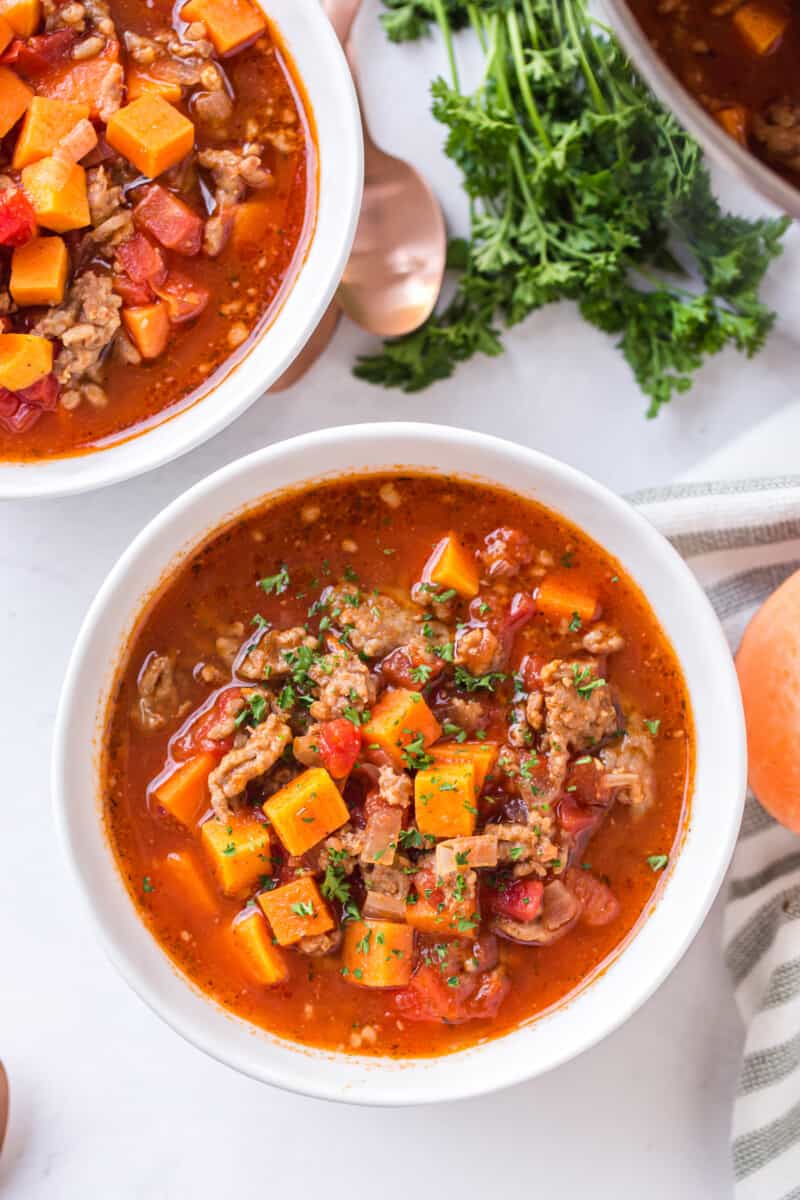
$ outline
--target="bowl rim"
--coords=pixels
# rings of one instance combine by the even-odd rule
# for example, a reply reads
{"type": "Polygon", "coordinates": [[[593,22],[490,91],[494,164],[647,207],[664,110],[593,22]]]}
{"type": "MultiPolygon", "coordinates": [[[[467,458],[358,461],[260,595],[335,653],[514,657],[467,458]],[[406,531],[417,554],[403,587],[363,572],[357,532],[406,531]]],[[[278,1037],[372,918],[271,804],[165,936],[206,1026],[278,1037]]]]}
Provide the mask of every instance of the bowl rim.
{"type": "MultiPolygon", "coordinates": [[[[652,995],[683,956],[704,921],[725,876],[738,835],[747,782],[744,720],[733,660],[720,625],[700,584],[672,546],[640,512],[592,478],[542,453],[489,435],[445,426],[397,422],[322,429],[267,446],[229,464],[184,492],[144,527],[119,558],[94,598],[76,639],[60,697],[53,742],[51,777],[55,823],[61,846],[107,956],[141,999],[181,1036],[217,1060],[253,1078],[304,1095],[359,1104],[393,1106],[457,1100],[488,1093],[533,1078],[587,1050],[619,1027],[652,995]],[[266,1043],[296,1052],[277,1063],[266,1063],[211,1028],[213,1011],[224,1011],[202,992],[202,1008],[192,1013],[188,997],[196,989],[163,952],[131,902],[103,828],[103,844],[142,939],[157,950],[184,986],[177,1005],[151,984],[135,961],[134,949],[117,937],[92,880],[87,855],[76,839],[82,798],[68,782],[68,762],[75,742],[71,727],[87,681],[82,678],[92,646],[110,612],[119,657],[123,640],[157,586],[185,554],[213,533],[214,526],[197,530],[178,554],[158,550],[158,540],[206,499],[224,495],[228,486],[254,469],[268,479],[270,462],[294,455],[309,463],[321,447],[343,455],[342,464],[326,473],[303,476],[310,482],[339,474],[434,469],[392,455],[393,445],[417,439],[432,462],[446,462],[454,447],[499,459],[515,458],[535,478],[537,472],[581,493],[588,503],[600,501],[669,574],[675,595],[689,601],[698,661],[692,668],[714,677],[714,724],[724,728],[724,752],[714,767],[719,793],[731,801],[717,818],[713,840],[702,848],[702,868],[687,894],[678,898],[676,881],[689,854],[689,840],[700,804],[697,799],[703,761],[705,775],[710,775],[710,761],[691,684],[687,678],[695,719],[696,760],[692,805],[682,847],[647,914],[597,974],[553,1010],[484,1043],[433,1059],[374,1060],[309,1048],[266,1034],[266,1043]],[[499,1066],[488,1056],[529,1030],[549,1028],[569,1009],[587,1006],[583,997],[594,996],[612,975],[618,981],[616,1006],[591,1028],[572,1028],[567,1046],[539,1045],[540,1061],[531,1063],[520,1053],[499,1066]],[[659,939],[655,965],[629,990],[622,977],[632,971],[633,947],[662,938],[666,928],[669,944],[666,954],[659,939]],[[144,556],[158,563],[131,606],[133,617],[122,618],[114,608],[144,556]],[[347,466],[353,446],[382,448],[380,461],[367,470],[347,466]],[[332,1081],[330,1063],[344,1077],[366,1067],[366,1080],[332,1081]],[[474,1060],[482,1055],[495,1077],[483,1077],[474,1060]],[[424,1070],[444,1063],[435,1073],[424,1070]],[[459,1070],[447,1070],[458,1059],[459,1070]]],[[[90,687],[93,727],[105,709],[108,688],[90,687]]],[[[259,502],[258,491],[246,502],[224,510],[219,526],[259,502]]],[[[231,1022],[261,1036],[266,1032],[224,1012],[231,1022]]],[[[517,493],[523,490],[488,474],[481,477],[517,493]]],[[[473,478],[471,471],[453,469],[454,477],[473,478]]],[[[683,673],[689,675],[688,664],[676,651],[683,673]]],[[[641,588],[635,570],[623,564],[641,588]]]]}
{"type": "Polygon", "coordinates": [[[602,0],[602,5],[609,14],[613,28],[627,54],[658,98],[676,117],[714,161],[778,208],[794,218],[800,218],[800,187],[795,187],[750,151],[725,132],[687,89],[653,48],[626,0],[602,0]]]}
{"type": "Polygon", "coordinates": [[[80,494],[128,480],[163,466],[210,440],[250,407],[293,362],[315,330],[335,294],[347,263],[359,220],[364,172],[362,125],[353,78],[341,46],[319,0],[256,0],[289,53],[316,131],[318,182],[314,223],[288,283],[262,329],[240,360],[230,365],[225,374],[191,404],[168,411],[145,430],[125,430],[107,446],[83,453],[20,461],[0,459],[0,500],[45,499],[80,494]],[[316,89],[324,87],[336,100],[336,143],[321,134],[325,106],[315,102],[316,89]],[[284,350],[270,363],[263,349],[283,322],[287,322],[284,350]],[[303,30],[302,37],[290,38],[274,8],[282,3],[303,30]],[[314,71],[298,64],[300,45],[313,45],[314,71]]]}

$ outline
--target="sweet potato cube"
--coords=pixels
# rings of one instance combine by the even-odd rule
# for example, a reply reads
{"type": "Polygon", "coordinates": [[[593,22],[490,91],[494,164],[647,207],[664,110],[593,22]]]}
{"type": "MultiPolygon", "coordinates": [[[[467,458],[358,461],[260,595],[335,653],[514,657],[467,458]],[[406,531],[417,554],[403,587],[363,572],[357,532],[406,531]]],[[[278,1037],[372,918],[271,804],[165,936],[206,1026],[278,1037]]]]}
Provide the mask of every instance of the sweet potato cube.
{"type": "Polygon", "coordinates": [[[421,771],[415,776],[415,813],[417,825],[421,833],[441,838],[448,838],[473,835],[477,814],[475,784],[475,769],[472,761],[458,764],[439,764],[421,771]]]}
{"type": "Polygon", "coordinates": [[[4,51],[14,37],[14,31],[6,19],[0,14],[0,54],[4,51]]]}
{"type": "Polygon", "coordinates": [[[35,33],[41,20],[42,14],[41,0],[0,0],[0,14],[11,27],[15,34],[22,38],[29,38],[35,33]]]}
{"type": "Polygon", "coordinates": [[[270,835],[268,827],[262,822],[247,815],[237,815],[222,823],[213,816],[201,826],[201,840],[216,879],[225,895],[237,897],[243,896],[255,886],[261,876],[270,874],[272,867],[270,835]]]}
{"type": "Polygon", "coordinates": [[[405,924],[373,919],[348,922],[345,927],[342,954],[342,973],[348,981],[365,987],[380,988],[402,987],[409,982],[413,966],[414,930],[405,924]]]}
{"type": "Polygon", "coordinates": [[[301,855],[349,820],[349,811],[329,773],[323,768],[314,767],[305,771],[276,793],[264,805],[264,810],[282,844],[291,855],[301,855]]]}
{"type": "Polygon", "coordinates": [[[368,749],[376,748],[383,751],[396,769],[401,770],[407,765],[406,758],[413,766],[415,752],[424,750],[441,736],[441,727],[420,693],[399,688],[384,693],[372,710],[371,719],[362,726],[363,743],[368,749]]]}
{"type": "Polygon", "coordinates": [[[789,12],[781,12],[760,0],[749,0],[734,12],[732,20],[740,35],[754,52],[760,56],[766,55],[776,48],[778,42],[783,35],[790,21],[789,12]]]}
{"type": "Polygon", "coordinates": [[[232,926],[232,935],[239,951],[249,971],[259,983],[270,986],[286,981],[289,976],[288,964],[283,954],[273,943],[271,934],[263,915],[256,908],[251,908],[235,920],[232,926]]]}
{"type": "Polygon", "coordinates": [[[52,342],[47,338],[36,335],[11,333],[0,333],[0,386],[11,391],[17,391],[27,387],[52,371],[53,348],[52,342]]]}
{"type": "Polygon", "coordinates": [[[424,580],[445,590],[454,589],[462,598],[471,599],[478,594],[480,582],[479,572],[474,558],[463,546],[455,534],[451,532],[438,543],[426,564],[423,573],[424,580]]]}
{"type": "Polygon", "coordinates": [[[30,102],[13,154],[12,166],[19,171],[25,166],[51,154],[63,137],[71,131],[79,121],[89,117],[89,105],[34,95],[30,102]]]}
{"type": "Polygon", "coordinates": [[[134,100],[147,93],[160,95],[164,100],[174,104],[179,103],[182,98],[183,92],[181,85],[177,82],[159,79],[149,75],[141,68],[134,64],[130,64],[127,69],[126,77],[127,93],[129,101],[134,100]]]}
{"type": "Polygon", "coordinates": [[[113,114],[107,123],[106,136],[109,145],[120,153],[149,178],[154,178],[179,162],[191,152],[194,144],[194,124],[158,94],[145,93],[113,114]]]}
{"type": "Polygon", "coordinates": [[[34,94],[30,88],[23,82],[15,72],[6,67],[0,66],[0,137],[4,137],[26,111],[32,101],[34,94]]]}
{"type": "Polygon", "coordinates": [[[152,791],[154,800],[184,827],[191,830],[209,807],[208,776],[217,764],[218,760],[215,755],[208,753],[199,753],[182,764],[152,791]]]}
{"type": "Polygon", "coordinates": [[[726,133],[744,147],[748,147],[748,135],[750,120],[750,111],[742,104],[731,104],[714,112],[713,116],[726,133]]]}
{"type": "Polygon", "coordinates": [[[64,175],[63,164],[49,156],[25,167],[21,173],[22,185],[33,207],[38,223],[58,233],[86,227],[90,222],[85,170],[77,163],[64,175]]]}
{"type": "Polygon", "coordinates": [[[266,29],[266,20],[261,10],[249,0],[190,0],[181,10],[182,19],[190,22],[202,20],[219,55],[229,54],[253,40],[266,29]]]}
{"type": "Polygon", "coordinates": [[[12,255],[10,290],[14,301],[21,306],[59,304],[63,299],[69,266],[69,258],[64,241],[59,237],[35,237],[23,246],[15,248],[12,255]]]}
{"type": "Polygon", "coordinates": [[[183,850],[168,853],[159,873],[179,903],[183,904],[188,911],[193,914],[212,915],[218,912],[220,907],[218,899],[212,884],[203,866],[198,860],[194,852],[189,850],[183,850]]]}
{"type": "Polygon", "coordinates": [[[292,945],[305,937],[325,933],[334,927],[335,921],[312,876],[302,876],[293,881],[272,891],[259,894],[258,901],[269,922],[276,941],[283,946],[292,945]]]}
{"type": "Polygon", "coordinates": [[[166,348],[169,338],[170,330],[169,309],[164,301],[159,300],[153,304],[122,308],[122,319],[127,331],[143,359],[149,360],[157,358],[166,348]]]}
{"type": "Polygon", "coordinates": [[[550,620],[571,622],[576,618],[581,625],[592,620],[598,615],[598,600],[596,595],[560,574],[551,574],[544,579],[539,587],[535,598],[537,609],[550,620]]]}
{"type": "Polygon", "coordinates": [[[462,743],[452,742],[440,743],[431,747],[429,753],[435,764],[449,764],[472,763],[474,769],[475,795],[479,796],[483,790],[487,777],[493,769],[498,757],[498,746],[492,743],[475,741],[466,741],[462,743]]]}

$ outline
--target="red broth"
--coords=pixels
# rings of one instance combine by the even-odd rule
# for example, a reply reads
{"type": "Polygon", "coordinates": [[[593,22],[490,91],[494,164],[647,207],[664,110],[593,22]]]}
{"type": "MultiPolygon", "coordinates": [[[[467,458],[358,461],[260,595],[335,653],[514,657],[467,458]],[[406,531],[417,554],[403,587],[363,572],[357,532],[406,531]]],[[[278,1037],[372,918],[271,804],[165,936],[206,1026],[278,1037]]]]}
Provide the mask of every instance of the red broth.
{"type": "Polygon", "coordinates": [[[352,477],[280,497],[209,537],[166,582],[148,604],[129,645],[108,715],[104,757],[105,814],[110,841],[133,902],[157,942],[190,980],[231,1011],[292,1041],[349,1052],[396,1056],[440,1055],[504,1033],[563,1000],[601,969],[653,904],[671,856],[679,852],[693,772],[695,731],[680,667],[645,598],[616,561],[574,527],[542,507],[503,490],[437,476],[352,477]],[[440,860],[454,830],[497,855],[496,865],[469,867],[469,856],[444,878],[440,860]],[[198,786],[171,793],[160,785],[206,755],[198,786]],[[257,965],[233,930],[249,918],[267,959],[257,965]],[[366,907],[407,889],[387,920],[359,921],[366,907]],[[383,846],[389,866],[364,857],[381,825],[395,823],[383,846]],[[391,742],[381,714],[413,693],[391,742]],[[285,819],[292,797],[310,776],[316,781],[292,821],[285,819]],[[277,758],[252,761],[270,742],[269,728],[278,733],[277,758]],[[495,756],[484,781],[474,766],[487,753],[495,756]],[[262,840],[253,860],[244,846],[251,833],[262,840]],[[223,894],[233,871],[239,873],[236,894],[223,894]],[[226,766],[251,756],[238,777],[226,766]],[[303,653],[285,645],[310,638],[303,653]],[[295,854],[297,836],[314,844],[295,854]],[[435,554],[447,538],[448,562],[435,554]],[[176,853],[192,866],[176,872],[176,853]],[[461,764],[450,776],[441,761],[461,764]]]}

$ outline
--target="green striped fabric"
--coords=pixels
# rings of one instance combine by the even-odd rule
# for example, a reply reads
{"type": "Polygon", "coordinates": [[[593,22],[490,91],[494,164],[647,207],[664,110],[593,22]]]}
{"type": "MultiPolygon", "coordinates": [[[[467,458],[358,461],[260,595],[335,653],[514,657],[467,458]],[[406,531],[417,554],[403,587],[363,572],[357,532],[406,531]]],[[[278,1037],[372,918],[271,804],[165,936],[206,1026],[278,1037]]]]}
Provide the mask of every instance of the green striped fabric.
{"type": "MultiPolygon", "coordinates": [[[[737,1200],[800,1200],[800,838],[779,826],[751,795],[747,799],[738,846],[732,863],[724,933],[724,954],[746,1029],[745,1048],[732,1117],[732,1153],[737,1200]]],[[[800,567],[800,476],[688,485],[639,493],[631,498],[687,560],[710,597],[734,651],[748,620],[771,592],[800,567]]]]}

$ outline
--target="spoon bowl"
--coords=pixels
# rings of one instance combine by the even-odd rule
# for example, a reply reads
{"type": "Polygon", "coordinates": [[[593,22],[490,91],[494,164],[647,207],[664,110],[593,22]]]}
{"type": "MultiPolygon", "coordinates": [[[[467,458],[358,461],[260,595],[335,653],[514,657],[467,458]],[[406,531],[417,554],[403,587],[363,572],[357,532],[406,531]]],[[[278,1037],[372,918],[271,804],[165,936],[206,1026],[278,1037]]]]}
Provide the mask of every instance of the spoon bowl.
{"type": "Polygon", "coordinates": [[[7,1130],[10,1107],[10,1093],[8,1077],[2,1061],[0,1061],[0,1152],[1,1154],[7,1130]]]}

